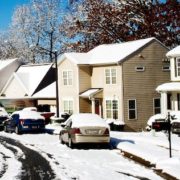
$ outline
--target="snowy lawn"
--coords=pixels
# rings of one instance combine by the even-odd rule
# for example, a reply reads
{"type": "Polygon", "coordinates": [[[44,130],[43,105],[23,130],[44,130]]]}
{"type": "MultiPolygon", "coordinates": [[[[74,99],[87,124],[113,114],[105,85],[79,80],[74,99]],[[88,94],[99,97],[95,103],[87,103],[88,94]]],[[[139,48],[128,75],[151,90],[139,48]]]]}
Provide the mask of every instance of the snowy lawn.
{"type": "MultiPolygon", "coordinates": [[[[39,152],[48,160],[58,179],[67,180],[65,179],[94,180],[98,180],[100,179],[105,180],[114,179],[112,180],[127,179],[137,179],[141,177],[157,180],[162,178],[157,175],[150,169],[148,169],[126,158],[121,155],[119,150],[97,149],[92,148],[88,149],[75,149],[71,150],[65,145],[60,144],[56,133],[58,133],[60,127],[56,126],[51,127],[46,126],[52,129],[56,129],[53,135],[47,134],[27,134],[19,135],[0,132],[0,136],[4,136],[16,139],[18,140],[26,146],[39,152]]],[[[150,132],[133,133],[121,132],[111,132],[111,143],[118,148],[136,155],[140,156],[149,161],[153,164],[156,164],[156,167],[162,169],[166,172],[178,178],[180,175],[179,171],[180,167],[180,137],[173,135],[172,138],[172,152],[173,158],[169,159],[168,140],[166,135],[162,133],[156,133],[155,136],[150,132]]],[[[20,172],[20,166],[14,157],[10,152],[6,152],[5,147],[0,147],[0,160],[4,161],[3,160],[2,154],[8,154],[11,158],[8,159],[10,163],[16,166],[16,173],[10,171],[11,167],[7,169],[10,178],[15,179],[14,177],[20,172]],[[19,168],[19,172],[17,170],[19,168]]],[[[0,172],[2,167],[0,164],[0,172]]],[[[22,153],[19,149],[20,155],[22,153]]]]}

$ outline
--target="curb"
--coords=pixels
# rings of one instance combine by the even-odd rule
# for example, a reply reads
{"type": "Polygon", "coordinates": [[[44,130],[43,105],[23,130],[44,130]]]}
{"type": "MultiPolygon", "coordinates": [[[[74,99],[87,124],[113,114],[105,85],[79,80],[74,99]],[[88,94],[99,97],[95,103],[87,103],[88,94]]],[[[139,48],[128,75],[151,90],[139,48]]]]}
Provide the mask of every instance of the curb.
{"type": "Polygon", "coordinates": [[[152,168],[153,171],[158,175],[165,179],[170,180],[178,180],[177,178],[165,172],[164,173],[162,169],[156,169],[156,165],[140,157],[128,152],[121,149],[118,150],[120,150],[120,154],[121,154],[125,157],[134,161],[148,168],[152,168]]]}

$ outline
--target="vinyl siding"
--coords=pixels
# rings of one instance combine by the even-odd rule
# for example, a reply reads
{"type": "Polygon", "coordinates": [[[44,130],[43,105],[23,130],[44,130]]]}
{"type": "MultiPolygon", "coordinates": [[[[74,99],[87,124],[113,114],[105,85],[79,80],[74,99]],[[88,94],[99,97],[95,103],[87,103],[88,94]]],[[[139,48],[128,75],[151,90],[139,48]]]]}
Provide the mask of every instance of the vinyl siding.
{"type": "Polygon", "coordinates": [[[63,109],[63,101],[67,99],[69,100],[69,99],[73,100],[73,111],[74,113],[78,113],[79,111],[79,92],[78,81],[79,83],[78,76],[78,67],[70,61],[67,59],[60,64],[58,68],[58,72],[59,92],[59,99],[60,113],[63,109]],[[72,85],[68,85],[68,86],[63,85],[63,79],[62,75],[64,70],[71,70],[73,74],[73,80],[72,85]]]}
{"type": "Polygon", "coordinates": [[[80,66],[79,69],[79,89],[80,93],[85,91],[89,89],[90,87],[91,89],[91,80],[92,70],[91,66],[80,66]]]}
{"type": "Polygon", "coordinates": [[[93,89],[94,88],[103,88],[102,94],[103,94],[103,113],[103,117],[106,118],[106,108],[105,110],[106,104],[106,99],[110,99],[117,98],[119,103],[119,113],[118,115],[119,119],[123,119],[123,114],[122,99],[122,70],[120,65],[111,65],[107,66],[93,67],[92,74],[92,81],[91,81],[93,89]],[[105,75],[105,69],[107,69],[108,68],[115,68],[116,70],[117,79],[116,81],[117,83],[112,85],[106,84],[105,75]]]}
{"type": "Polygon", "coordinates": [[[157,86],[170,80],[170,71],[162,71],[162,67],[164,63],[163,60],[167,51],[168,50],[159,43],[155,41],[146,47],[142,50],[138,52],[132,57],[127,60],[123,63],[123,78],[124,100],[124,115],[126,125],[126,129],[131,130],[139,131],[145,128],[148,118],[153,115],[153,98],[157,98],[161,96],[155,90],[157,86]],[[128,99],[136,99],[137,107],[137,120],[128,120],[128,99]],[[136,66],[145,66],[145,72],[137,72],[135,69],[136,66]],[[143,58],[139,57],[141,53],[143,58]]]}

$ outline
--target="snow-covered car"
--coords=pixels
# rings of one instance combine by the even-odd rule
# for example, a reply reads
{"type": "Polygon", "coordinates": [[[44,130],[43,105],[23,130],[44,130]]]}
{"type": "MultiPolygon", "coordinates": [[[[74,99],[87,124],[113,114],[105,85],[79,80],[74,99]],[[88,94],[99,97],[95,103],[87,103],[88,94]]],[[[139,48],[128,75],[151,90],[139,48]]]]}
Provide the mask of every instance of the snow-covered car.
{"type": "Polygon", "coordinates": [[[39,112],[33,111],[15,111],[11,116],[9,119],[5,120],[4,125],[4,131],[7,132],[14,132],[18,134],[22,133],[23,132],[28,132],[33,131],[40,132],[44,131],[45,127],[45,118],[38,113],[39,112]]]}
{"type": "Polygon", "coordinates": [[[72,146],[76,144],[87,143],[92,143],[109,144],[110,140],[110,131],[109,126],[105,121],[104,119],[103,119],[99,116],[95,114],[87,113],[78,113],[80,114],[75,114],[70,116],[63,124],[62,122],[62,130],[60,131],[59,138],[61,143],[65,143],[70,147],[74,147],[72,146]]]}
{"type": "Polygon", "coordinates": [[[4,121],[8,119],[9,117],[8,113],[6,111],[3,107],[0,107],[0,129],[3,129],[4,123],[4,121]]]}
{"type": "MultiPolygon", "coordinates": [[[[157,114],[152,116],[151,116],[148,121],[147,124],[146,130],[149,131],[152,129],[155,129],[156,131],[167,130],[168,126],[168,122],[167,119],[168,115],[157,114]]],[[[180,111],[170,111],[170,115],[171,131],[174,133],[180,133],[180,111]]]]}

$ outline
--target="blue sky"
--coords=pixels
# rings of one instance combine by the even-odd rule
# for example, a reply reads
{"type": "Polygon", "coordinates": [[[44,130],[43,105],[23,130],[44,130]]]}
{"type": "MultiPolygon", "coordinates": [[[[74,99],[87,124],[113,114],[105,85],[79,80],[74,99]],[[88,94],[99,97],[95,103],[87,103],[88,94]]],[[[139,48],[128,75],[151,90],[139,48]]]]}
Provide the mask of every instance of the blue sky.
{"type": "Polygon", "coordinates": [[[14,9],[19,5],[26,4],[30,2],[30,0],[0,0],[0,30],[6,30],[8,27],[11,21],[11,19],[14,9]]]}

